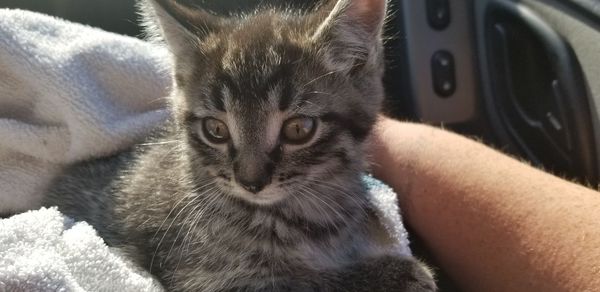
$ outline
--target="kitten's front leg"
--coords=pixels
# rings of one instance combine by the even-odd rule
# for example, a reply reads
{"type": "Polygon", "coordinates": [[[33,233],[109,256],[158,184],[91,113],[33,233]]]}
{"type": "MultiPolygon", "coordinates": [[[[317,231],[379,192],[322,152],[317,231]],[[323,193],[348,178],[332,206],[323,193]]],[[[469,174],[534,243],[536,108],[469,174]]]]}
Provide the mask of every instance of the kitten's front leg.
{"type": "Polygon", "coordinates": [[[349,266],[339,273],[340,277],[339,287],[335,291],[370,292],[384,291],[389,292],[431,292],[438,291],[431,272],[427,266],[413,258],[388,256],[368,259],[360,263],[349,266]]]}

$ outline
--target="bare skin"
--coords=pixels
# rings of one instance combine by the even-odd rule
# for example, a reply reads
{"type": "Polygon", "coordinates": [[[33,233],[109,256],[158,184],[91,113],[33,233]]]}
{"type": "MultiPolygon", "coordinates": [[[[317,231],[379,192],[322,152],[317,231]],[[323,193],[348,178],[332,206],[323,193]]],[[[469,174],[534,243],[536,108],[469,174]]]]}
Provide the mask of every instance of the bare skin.
{"type": "Polygon", "coordinates": [[[400,193],[400,203],[407,221],[423,239],[441,265],[464,291],[515,292],[547,291],[600,291],[600,193],[543,172],[469,139],[446,131],[423,125],[403,123],[382,117],[373,136],[372,160],[374,174],[388,183],[400,193]]]}

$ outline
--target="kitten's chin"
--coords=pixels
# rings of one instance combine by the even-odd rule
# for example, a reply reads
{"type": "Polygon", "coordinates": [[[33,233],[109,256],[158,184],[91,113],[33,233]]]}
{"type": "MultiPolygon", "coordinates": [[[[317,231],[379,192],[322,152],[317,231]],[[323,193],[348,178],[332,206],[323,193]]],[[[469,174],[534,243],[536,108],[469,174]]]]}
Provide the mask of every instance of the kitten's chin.
{"type": "Polygon", "coordinates": [[[241,188],[236,188],[233,192],[235,196],[242,199],[247,202],[258,205],[265,206],[272,205],[280,202],[284,200],[287,196],[284,192],[274,187],[267,187],[267,188],[255,194],[247,191],[241,188]]]}

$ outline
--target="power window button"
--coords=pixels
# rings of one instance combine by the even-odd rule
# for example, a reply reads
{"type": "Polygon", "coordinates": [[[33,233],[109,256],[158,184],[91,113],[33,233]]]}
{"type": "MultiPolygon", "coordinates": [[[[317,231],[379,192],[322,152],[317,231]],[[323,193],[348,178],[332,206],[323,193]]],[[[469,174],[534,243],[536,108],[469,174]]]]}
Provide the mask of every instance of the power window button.
{"type": "Polygon", "coordinates": [[[446,51],[438,51],[433,55],[431,63],[432,69],[432,76],[434,91],[441,97],[450,97],[455,93],[456,89],[456,71],[454,57],[450,52],[446,51]]]}
{"type": "Polygon", "coordinates": [[[442,30],[446,28],[450,25],[451,20],[451,16],[450,5],[449,0],[426,0],[426,8],[427,16],[429,24],[433,29],[438,30],[442,30]]]}

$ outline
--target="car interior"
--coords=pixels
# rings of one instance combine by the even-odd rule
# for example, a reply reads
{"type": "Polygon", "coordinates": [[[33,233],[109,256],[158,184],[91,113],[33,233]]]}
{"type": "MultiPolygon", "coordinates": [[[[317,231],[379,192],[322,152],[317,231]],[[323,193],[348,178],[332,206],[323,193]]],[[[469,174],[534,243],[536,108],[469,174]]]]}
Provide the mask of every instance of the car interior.
{"type": "MultiPolygon", "coordinates": [[[[433,124],[481,140],[485,143],[555,174],[596,188],[600,182],[600,2],[596,0],[390,0],[389,16],[386,28],[386,78],[387,99],[384,109],[388,115],[403,120],[433,124]]],[[[137,19],[134,0],[0,0],[0,8],[17,8],[37,11],[97,27],[120,34],[143,37],[137,19]]],[[[265,4],[311,7],[319,1],[268,0],[181,0],[221,14],[233,13],[250,10],[265,4]]],[[[435,259],[428,256],[426,247],[413,235],[414,251],[435,267],[435,259]]],[[[444,270],[436,269],[442,291],[459,291],[444,274],[444,270]]]]}

